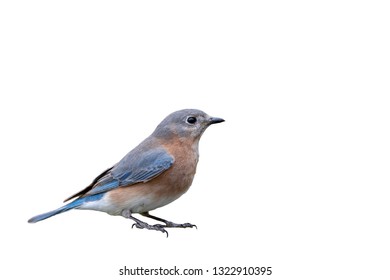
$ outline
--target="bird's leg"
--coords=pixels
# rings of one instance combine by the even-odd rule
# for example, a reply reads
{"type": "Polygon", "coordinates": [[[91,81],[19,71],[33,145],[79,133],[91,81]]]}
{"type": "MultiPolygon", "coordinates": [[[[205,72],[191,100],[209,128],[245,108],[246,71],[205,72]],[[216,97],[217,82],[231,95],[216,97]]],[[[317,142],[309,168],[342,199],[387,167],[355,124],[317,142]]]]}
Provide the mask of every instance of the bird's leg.
{"type": "Polygon", "coordinates": [[[131,226],[134,227],[134,226],[140,229],[144,229],[162,231],[160,232],[166,233],[166,234],[168,238],[168,233],[164,228],[165,226],[160,224],[152,225],[147,224],[147,223],[140,220],[132,216],[130,210],[123,210],[121,213],[121,215],[125,218],[135,221],[135,223],[131,226]]]}
{"type": "Polygon", "coordinates": [[[139,213],[143,216],[159,221],[164,223],[166,224],[161,226],[163,227],[170,228],[185,228],[190,227],[190,228],[194,227],[197,228],[197,226],[189,223],[179,224],[174,223],[158,217],[151,215],[147,212],[143,212],[145,213],[139,213]]]}

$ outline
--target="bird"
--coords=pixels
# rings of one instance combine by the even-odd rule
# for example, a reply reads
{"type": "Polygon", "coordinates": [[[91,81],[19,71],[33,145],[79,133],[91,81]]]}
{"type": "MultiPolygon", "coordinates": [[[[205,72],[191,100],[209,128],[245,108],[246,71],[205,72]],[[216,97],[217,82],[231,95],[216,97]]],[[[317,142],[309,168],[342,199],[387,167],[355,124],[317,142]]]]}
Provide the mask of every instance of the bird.
{"type": "Polygon", "coordinates": [[[117,163],[100,174],[85,188],[64,200],[65,205],[52,211],[29,218],[28,223],[35,223],[72,209],[92,210],[104,212],[111,215],[120,216],[134,221],[133,227],[140,229],[156,230],[164,233],[168,236],[167,228],[192,228],[197,226],[190,223],[178,224],[149,214],[149,212],[173,202],[187,192],[193,181],[199,158],[199,141],[204,132],[210,125],[225,122],[223,118],[213,117],[198,109],[183,109],[172,113],[162,120],[153,133],[128,153],[117,163]],[[164,223],[151,225],[135,217],[134,213],[164,223]]]}

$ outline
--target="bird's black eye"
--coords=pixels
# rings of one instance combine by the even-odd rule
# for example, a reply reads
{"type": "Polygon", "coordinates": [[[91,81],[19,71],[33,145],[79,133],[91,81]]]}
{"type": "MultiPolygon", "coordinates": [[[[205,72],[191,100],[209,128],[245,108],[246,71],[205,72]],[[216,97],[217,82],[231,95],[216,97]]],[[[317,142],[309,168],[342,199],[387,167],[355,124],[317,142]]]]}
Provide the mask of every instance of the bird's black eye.
{"type": "Polygon", "coordinates": [[[195,124],[197,120],[195,117],[188,117],[187,119],[187,123],[191,124],[195,124]]]}

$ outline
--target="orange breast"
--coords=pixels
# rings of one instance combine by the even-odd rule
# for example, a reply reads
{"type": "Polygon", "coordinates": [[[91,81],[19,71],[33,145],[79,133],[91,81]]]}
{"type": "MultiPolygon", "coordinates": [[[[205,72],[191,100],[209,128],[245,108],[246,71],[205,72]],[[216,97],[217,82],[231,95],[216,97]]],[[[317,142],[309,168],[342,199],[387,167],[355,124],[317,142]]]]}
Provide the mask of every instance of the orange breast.
{"type": "Polygon", "coordinates": [[[109,200],[116,204],[119,209],[129,209],[133,212],[146,212],[165,205],[173,201],[178,198],[188,190],[192,183],[195,174],[198,161],[198,148],[197,143],[193,144],[182,141],[172,141],[162,146],[174,157],[175,161],[171,168],[150,181],[145,183],[139,183],[131,186],[118,188],[109,192],[109,200]]]}

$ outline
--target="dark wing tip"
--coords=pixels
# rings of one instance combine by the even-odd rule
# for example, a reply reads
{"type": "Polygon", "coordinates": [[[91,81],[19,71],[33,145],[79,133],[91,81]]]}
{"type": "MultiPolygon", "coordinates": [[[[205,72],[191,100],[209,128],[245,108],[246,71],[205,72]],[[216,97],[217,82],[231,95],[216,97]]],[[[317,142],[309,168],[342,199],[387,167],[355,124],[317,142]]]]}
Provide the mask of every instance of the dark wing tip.
{"type": "Polygon", "coordinates": [[[115,166],[112,166],[104,171],[92,181],[92,183],[85,188],[73,195],[64,200],[64,202],[66,202],[74,198],[80,197],[81,196],[85,194],[91,190],[101,178],[108,174],[113,168],[115,166]]]}

